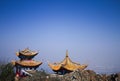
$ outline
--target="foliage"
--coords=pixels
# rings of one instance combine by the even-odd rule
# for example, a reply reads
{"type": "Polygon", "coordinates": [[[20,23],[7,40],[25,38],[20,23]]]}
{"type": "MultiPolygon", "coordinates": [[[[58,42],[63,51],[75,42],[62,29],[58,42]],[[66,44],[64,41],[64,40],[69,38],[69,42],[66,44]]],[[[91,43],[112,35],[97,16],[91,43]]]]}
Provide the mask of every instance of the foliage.
{"type": "Polygon", "coordinates": [[[34,75],[32,77],[28,76],[23,78],[20,78],[20,81],[61,81],[57,78],[51,78],[50,79],[49,74],[46,73],[45,70],[41,69],[40,71],[37,71],[31,75],[34,75]]]}
{"type": "Polygon", "coordinates": [[[1,64],[0,67],[0,81],[14,81],[14,75],[15,77],[14,70],[13,68],[14,68],[11,63],[7,63],[9,64],[1,64]]]}

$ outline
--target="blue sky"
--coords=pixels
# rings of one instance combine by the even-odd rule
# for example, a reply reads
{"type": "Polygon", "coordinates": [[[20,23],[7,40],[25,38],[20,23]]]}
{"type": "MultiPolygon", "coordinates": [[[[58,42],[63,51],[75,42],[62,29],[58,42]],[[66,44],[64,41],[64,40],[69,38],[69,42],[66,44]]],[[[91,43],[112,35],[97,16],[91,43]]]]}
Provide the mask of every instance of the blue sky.
{"type": "Polygon", "coordinates": [[[115,72],[120,71],[120,62],[119,64],[120,58],[120,5],[120,1],[118,0],[1,0],[0,3],[0,55],[0,59],[8,60],[15,59],[19,60],[18,59],[15,55],[15,51],[16,53],[19,49],[23,49],[27,47],[28,47],[32,50],[38,50],[40,54],[36,56],[36,60],[40,60],[44,61],[44,64],[40,67],[44,67],[48,70],[48,66],[46,66],[46,61],[48,60],[52,62],[58,62],[62,60],[65,56],[66,49],[68,49],[70,58],[74,61],[82,64],[86,63],[90,66],[86,69],[92,69],[96,71],[97,72],[115,72]]]}

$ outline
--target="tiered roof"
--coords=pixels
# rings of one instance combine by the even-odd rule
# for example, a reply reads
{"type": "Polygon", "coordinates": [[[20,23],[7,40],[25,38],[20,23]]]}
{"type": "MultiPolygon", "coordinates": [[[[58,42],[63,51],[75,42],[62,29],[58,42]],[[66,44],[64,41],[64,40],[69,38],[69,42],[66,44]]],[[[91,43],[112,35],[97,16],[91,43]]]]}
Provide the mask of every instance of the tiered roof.
{"type": "Polygon", "coordinates": [[[25,60],[21,60],[23,61],[18,61],[14,62],[17,64],[15,65],[19,65],[27,67],[34,67],[38,66],[42,64],[42,62],[40,62],[32,60],[29,61],[25,60]]]}
{"type": "Polygon", "coordinates": [[[41,62],[40,62],[32,60],[32,58],[38,54],[38,52],[29,50],[29,48],[27,48],[23,50],[16,53],[16,54],[20,59],[19,61],[15,61],[11,62],[16,66],[18,65],[24,67],[37,67],[43,63],[41,62]]]}
{"type": "Polygon", "coordinates": [[[48,63],[49,67],[54,71],[56,71],[56,72],[61,70],[62,69],[68,70],[69,71],[73,71],[79,69],[79,70],[83,70],[88,66],[84,64],[85,65],[81,65],[72,61],[69,57],[68,55],[68,51],[66,51],[66,56],[63,61],[62,61],[59,63],[53,63],[55,64],[48,63]]]}

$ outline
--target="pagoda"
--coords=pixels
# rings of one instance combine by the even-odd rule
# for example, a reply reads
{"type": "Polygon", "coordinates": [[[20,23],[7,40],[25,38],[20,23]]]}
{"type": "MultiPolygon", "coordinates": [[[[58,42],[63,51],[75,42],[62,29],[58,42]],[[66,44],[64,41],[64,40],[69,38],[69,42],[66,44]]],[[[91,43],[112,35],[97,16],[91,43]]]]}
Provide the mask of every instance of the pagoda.
{"type": "MultiPolygon", "coordinates": [[[[12,64],[15,66],[16,70],[16,75],[19,76],[24,76],[26,72],[27,73],[26,71],[30,70],[28,71],[34,71],[43,63],[38,61],[33,60],[33,59],[38,53],[39,52],[29,50],[29,48],[27,48],[23,50],[16,53],[16,55],[21,59],[17,61],[12,61],[12,64]],[[24,71],[24,72],[23,73],[23,71],[24,71]]],[[[28,72],[28,74],[29,74],[29,73],[28,72]]]]}
{"type": "Polygon", "coordinates": [[[84,64],[82,65],[81,65],[72,61],[69,57],[68,54],[68,49],[66,52],[66,56],[63,61],[62,61],[59,63],[48,63],[48,65],[52,70],[58,74],[65,74],[71,72],[75,70],[83,70],[88,66],[84,64]]]}

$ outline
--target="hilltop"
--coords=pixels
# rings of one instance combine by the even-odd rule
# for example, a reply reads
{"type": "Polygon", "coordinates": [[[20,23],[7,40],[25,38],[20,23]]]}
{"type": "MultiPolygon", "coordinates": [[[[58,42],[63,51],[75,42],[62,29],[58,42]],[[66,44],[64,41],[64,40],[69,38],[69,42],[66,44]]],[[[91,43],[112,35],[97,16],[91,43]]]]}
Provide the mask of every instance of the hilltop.
{"type": "Polygon", "coordinates": [[[103,74],[97,74],[93,71],[91,70],[87,70],[79,71],[81,70],[76,70],[76,71],[69,73],[68,73],[64,75],[50,74],[45,73],[45,71],[40,72],[42,71],[37,71],[35,74],[34,72],[32,77],[29,76],[24,78],[19,79],[21,80],[19,81],[120,81],[120,73],[110,74],[111,75],[103,74]]]}
{"type": "MultiPolygon", "coordinates": [[[[32,76],[30,76],[19,78],[19,81],[120,81],[120,72],[112,74],[98,74],[92,70],[85,70],[79,71],[81,70],[76,70],[70,73],[68,73],[64,75],[50,74],[48,73],[44,70],[39,70],[41,71],[37,71],[32,73],[31,72],[32,76]]],[[[9,62],[8,64],[4,64],[0,65],[0,81],[15,81],[15,75],[13,67],[14,68],[9,62]]]]}

